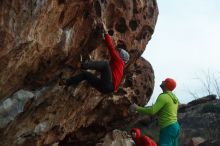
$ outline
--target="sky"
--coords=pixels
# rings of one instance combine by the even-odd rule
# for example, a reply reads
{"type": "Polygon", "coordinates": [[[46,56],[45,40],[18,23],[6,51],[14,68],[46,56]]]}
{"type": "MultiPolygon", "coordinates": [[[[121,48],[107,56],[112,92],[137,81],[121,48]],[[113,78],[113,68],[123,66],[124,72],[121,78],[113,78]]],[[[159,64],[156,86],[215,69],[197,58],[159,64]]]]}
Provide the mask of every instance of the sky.
{"type": "Polygon", "coordinates": [[[157,0],[159,10],[159,14],[154,34],[148,44],[142,56],[150,62],[153,67],[155,75],[155,85],[153,94],[147,105],[150,105],[156,101],[157,97],[161,92],[159,85],[166,77],[170,77],[176,80],[177,86],[174,92],[178,97],[181,103],[187,103],[195,98],[188,92],[190,91],[204,97],[207,93],[202,86],[201,79],[204,81],[208,74],[215,74],[215,79],[220,80],[220,67],[219,63],[220,59],[220,0],[183,0],[185,1],[177,0],[157,0]]]}

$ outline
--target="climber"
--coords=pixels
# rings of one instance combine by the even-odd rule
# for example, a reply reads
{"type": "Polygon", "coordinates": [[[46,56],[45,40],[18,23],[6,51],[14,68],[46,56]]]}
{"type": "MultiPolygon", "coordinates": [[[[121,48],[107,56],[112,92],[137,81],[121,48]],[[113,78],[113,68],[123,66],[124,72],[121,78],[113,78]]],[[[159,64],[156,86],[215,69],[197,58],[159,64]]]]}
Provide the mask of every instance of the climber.
{"type": "Polygon", "coordinates": [[[110,62],[108,61],[91,61],[91,60],[83,62],[79,65],[81,69],[83,69],[82,73],[68,79],[62,79],[59,84],[68,86],[72,85],[76,85],[82,81],[85,80],[92,86],[102,93],[109,93],[117,90],[119,86],[123,76],[125,65],[128,63],[129,59],[129,53],[125,50],[122,48],[117,48],[117,52],[110,37],[103,25],[101,23],[102,35],[103,40],[105,40],[108,50],[110,54],[111,58],[110,62]],[[100,72],[101,74],[100,78],[99,78],[95,75],[87,71],[84,70],[90,69],[95,70],[100,72]]]}
{"type": "Polygon", "coordinates": [[[132,139],[134,140],[136,146],[157,146],[157,145],[152,139],[147,136],[143,135],[142,136],[139,128],[133,128],[131,132],[132,139]]]}
{"type": "Polygon", "coordinates": [[[178,146],[178,140],[180,133],[180,127],[177,120],[177,111],[179,102],[177,97],[176,96],[172,91],[176,88],[176,83],[173,79],[169,78],[168,78],[163,81],[162,82],[160,86],[163,92],[158,97],[155,104],[153,106],[147,107],[141,107],[135,104],[135,103],[130,106],[130,111],[135,112],[151,115],[153,115],[158,114],[159,118],[160,136],[159,145],[162,146],[178,146]]]}

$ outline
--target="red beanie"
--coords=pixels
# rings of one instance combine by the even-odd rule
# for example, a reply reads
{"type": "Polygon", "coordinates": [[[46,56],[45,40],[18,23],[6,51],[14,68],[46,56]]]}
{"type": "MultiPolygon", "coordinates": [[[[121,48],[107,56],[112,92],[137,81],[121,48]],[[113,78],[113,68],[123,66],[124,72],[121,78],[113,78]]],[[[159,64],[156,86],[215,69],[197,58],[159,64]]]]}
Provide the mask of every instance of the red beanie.
{"type": "Polygon", "coordinates": [[[174,80],[170,78],[166,78],[164,82],[165,82],[165,85],[168,90],[173,91],[175,89],[176,85],[176,84],[175,80],[174,80]]]}

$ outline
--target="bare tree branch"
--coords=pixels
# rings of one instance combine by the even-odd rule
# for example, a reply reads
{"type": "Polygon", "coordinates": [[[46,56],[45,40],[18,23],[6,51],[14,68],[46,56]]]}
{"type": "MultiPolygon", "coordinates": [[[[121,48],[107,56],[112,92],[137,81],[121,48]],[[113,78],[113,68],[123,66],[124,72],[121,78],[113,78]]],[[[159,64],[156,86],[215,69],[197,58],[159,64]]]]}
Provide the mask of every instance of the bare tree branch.
{"type": "Polygon", "coordinates": [[[220,98],[220,85],[219,81],[218,81],[216,76],[214,74],[213,79],[213,85],[215,89],[216,95],[217,93],[218,98],[220,98]]]}

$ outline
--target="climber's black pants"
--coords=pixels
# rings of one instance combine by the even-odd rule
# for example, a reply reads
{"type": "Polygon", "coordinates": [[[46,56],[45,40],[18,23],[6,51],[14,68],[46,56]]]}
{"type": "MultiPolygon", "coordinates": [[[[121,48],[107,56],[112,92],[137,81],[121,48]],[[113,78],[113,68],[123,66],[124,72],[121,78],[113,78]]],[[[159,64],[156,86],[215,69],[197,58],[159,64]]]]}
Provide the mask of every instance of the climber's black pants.
{"type": "Polygon", "coordinates": [[[114,91],[114,88],[112,80],[112,72],[108,61],[90,61],[86,62],[81,65],[82,69],[88,70],[86,69],[96,70],[100,72],[101,74],[100,78],[99,78],[95,75],[89,72],[85,71],[84,71],[80,74],[73,77],[72,77],[66,81],[67,85],[76,85],[82,81],[85,80],[92,86],[102,93],[109,93],[114,91]]]}

